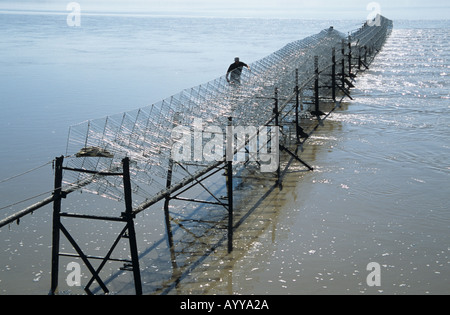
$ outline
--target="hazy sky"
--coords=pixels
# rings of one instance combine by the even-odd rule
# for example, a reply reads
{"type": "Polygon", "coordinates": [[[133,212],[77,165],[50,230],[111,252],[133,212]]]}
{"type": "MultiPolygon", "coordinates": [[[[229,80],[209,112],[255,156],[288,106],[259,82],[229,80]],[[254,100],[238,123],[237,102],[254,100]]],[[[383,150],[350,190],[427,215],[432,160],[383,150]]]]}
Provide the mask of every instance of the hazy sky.
{"type": "MultiPolygon", "coordinates": [[[[448,19],[450,15],[450,0],[380,0],[376,1],[366,0],[234,0],[74,0],[80,4],[82,11],[123,12],[131,12],[148,13],[162,11],[174,11],[190,13],[195,12],[205,15],[244,16],[253,16],[299,18],[326,18],[345,19],[352,18],[359,19],[367,17],[369,13],[367,6],[372,2],[377,3],[382,14],[392,19],[448,19]]],[[[64,11],[67,5],[72,0],[0,0],[0,10],[17,9],[32,9],[64,11]]]]}

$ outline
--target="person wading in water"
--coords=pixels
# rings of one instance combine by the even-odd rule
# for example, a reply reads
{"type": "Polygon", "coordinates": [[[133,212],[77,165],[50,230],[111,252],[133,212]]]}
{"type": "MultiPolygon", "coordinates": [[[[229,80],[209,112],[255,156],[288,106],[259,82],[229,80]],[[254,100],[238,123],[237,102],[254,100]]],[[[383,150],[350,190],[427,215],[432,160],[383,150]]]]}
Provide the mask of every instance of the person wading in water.
{"type": "Polygon", "coordinates": [[[243,67],[247,67],[250,71],[250,67],[245,63],[241,62],[239,58],[237,56],[234,63],[229,66],[226,76],[227,81],[232,84],[240,84],[240,79],[243,68],[243,67]]]}

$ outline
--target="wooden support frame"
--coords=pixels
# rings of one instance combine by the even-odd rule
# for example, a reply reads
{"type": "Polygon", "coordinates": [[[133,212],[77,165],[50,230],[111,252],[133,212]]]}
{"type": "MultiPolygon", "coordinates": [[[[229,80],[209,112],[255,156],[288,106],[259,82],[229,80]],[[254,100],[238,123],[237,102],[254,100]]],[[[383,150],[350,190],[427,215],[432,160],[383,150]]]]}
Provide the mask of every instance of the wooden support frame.
{"type": "MultiPolygon", "coordinates": [[[[95,280],[106,295],[110,292],[100,275],[101,271],[108,261],[115,261],[124,262],[124,267],[120,270],[132,271],[134,280],[136,295],[142,295],[142,285],[140,271],[137,241],[134,223],[135,216],[133,212],[131,182],[129,166],[130,161],[128,157],[122,160],[123,173],[102,173],[103,176],[123,176],[125,203],[125,212],[121,213],[120,217],[108,217],[102,216],[61,213],[61,207],[62,199],[66,197],[62,190],[63,174],[63,170],[81,172],[85,172],[85,170],[76,170],[63,167],[64,157],[56,158],[55,171],[53,213],[52,240],[52,252],[51,285],[50,294],[53,295],[57,294],[59,275],[59,257],[63,256],[68,257],[80,258],[88,269],[92,276],[84,289],[89,295],[93,294],[90,288],[95,280]],[[85,254],[73,236],[66,228],[62,222],[61,218],[71,218],[87,220],[96,220],[122,222],[126,225],[121,231],[104,257],[98,257],[85,254]],[[128,239],[131,259],[116,259],[110,258],[119,241],[124,238],[128,239]],[[76,253],[74,254],[60,252],[60,238],[62,232],[72,246],[76,253]],[[98,268],[94,268],[90,261],[91,259],[102,260],[98,268]]],[[[86,173],[93,173],[87,170],[86,173]]]]}

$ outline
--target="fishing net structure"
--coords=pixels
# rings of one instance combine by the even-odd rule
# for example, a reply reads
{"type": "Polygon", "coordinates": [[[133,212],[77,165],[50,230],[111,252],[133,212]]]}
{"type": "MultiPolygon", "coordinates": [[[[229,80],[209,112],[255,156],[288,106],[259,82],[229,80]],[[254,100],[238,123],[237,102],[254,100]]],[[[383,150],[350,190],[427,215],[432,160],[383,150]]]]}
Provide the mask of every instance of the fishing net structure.
{"type": "MultiPolygon", "coordinates": [[[[65,162],[67,168],[92,171],[90,173],[78,172],[66,172],[64,176],[64,185],[70,189],[77,187],[82,190],[120,201],[124,199],[122,179],[118,176],[102,176],[107,172],[116,172],[122,169],[122,160],[127,156],[131,162],[130,167],[134,207],[168,189],[167,178],[170,169],[172,186],[182,183],[186,178],[194,177],[203,169],[216,165],[224,160],[224,151],[215,152],[215,159],[210,159],[195,156],[195,152],[191,152],[191,159],[187,159],[184,166],[180,163],[172,163],[174,145],[180,137],[174,134],[174,130],[184,130],[194,135],[194,129],[198,128],[206,132],[200,140],[203,147],[216,133],[225,132],[231,116],[233,126],[264,126],[273,124],[274,92],[277,88],[277,96],[283,104],[281,111],[292,107],[293,94],[297,85],[301,91],[302,99],[302,114],[307,115],[311,110],[308,100],[314,94],[314,80],[319,69],[321,76],[321,86],[331,86],[331,72],[333,50],[337,64],[348,61],[348,55],[353,62],[363,56],[366,63],[380,50],[392,28],[392,21],[379,16],[378,25],[371,26],[368,22],[348,36],[332,28],[327,29],[315,35],[291,43],[270,55],[249,65],[251,70],[243,69],[240,84],[230,84],[224,76],[198,86],[184,90],[157,103],[127,112],[89,121],[70,127],[65,162]]],[[[341,76],[351,77],[346,67],[341,76]]],[[[243,163],[234,163],[234,169],[242,167],[243,163]]],[[[193,135],[192,146],[197,141],[193,135]]]]}

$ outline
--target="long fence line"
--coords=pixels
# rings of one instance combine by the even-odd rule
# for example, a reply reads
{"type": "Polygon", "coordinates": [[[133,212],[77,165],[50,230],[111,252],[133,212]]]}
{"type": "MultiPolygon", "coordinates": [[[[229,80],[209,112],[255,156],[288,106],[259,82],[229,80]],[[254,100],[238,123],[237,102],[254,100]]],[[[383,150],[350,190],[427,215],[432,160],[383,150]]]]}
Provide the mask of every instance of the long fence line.
{"type": "MultiPolygon", "coordinates": [[[[143,294],[134,221],[138,214],[163,201],[169,244],[173,246],[169,204],[171,200],[216,205],[225,209],[228,215],[227,234],[229,252],[233,251],[233,176],[241,169],[250,165],[263,166],[262,160],[250,159],[252,153],[262,157],[262,151],[278,163],[272,171],[279,185],[282,180],[279,152],[284,152],[310,170],[314,168],[297,153],[300,147],[304,145],[311,135],[340,104],[347,97],[351,98],[350,91],[357,73],[368,68],[392,30],[392,21],[379,16],[380,25],[372,26],[367,22],[359,29],[347,36],[332,27],[305,39],[291,43],[269,56],[250,65],[251,71],[242,72],[241,84],[230,84],[222,77],[200,86],[189,89],[153,105],[122,114],[86,122],[70,128],[67,146],[66,155],[55,159],[55,180],[53,194],[47,198],[0,221],[0,228],[46,205],[53,203],[52,256],[52,268],[51,293],[56,294],[58,286],[59,256],[79,257],[93,276],[84,289],[89,294],[91,285],[96,281],[105,294],[110,292],[100,274],[107,261],[120,261],[124,263],[123,269],[133,272],[136,294],[143,294]],[[105,256],[98,257],[85,254],[72,234],[63,224],[63,218],[123,222],[124,226],[105,256]],[[174,137],[173,130],[183,128],[190,136],[199,120],[201,131],[219,125],[228,132],[215,131],[221,135],[226,134],[225,153],[218,158],[208,160],[191,158],[183,161],[174,159],[174,147],[181,138],[174,137]],[[126,211],[118,215],[102,215],[61,212],[61,203],[69,194],[80,190],[89,192],[108,198],[124,202],[126,211]],[[217,197],[206,187],[205,180],[220,172],[224,172],[227,195],[225,199],[217,197]],[[122,259],[111,258],[114,251],[122,238],[129,240],[130,258],[122,259]],[[190,197],[180,197],[182,193],[199,186],[211,198],[202,200],[190,197]],[[233,129],[237,126],[256,126],[256,132],[248,133],[240,143],[233,129]],[[300,118],[306,116],[319,122],[308,135],[300,125],[300,118]],[[60,253],[60,243],[63,234],[77,253],[60,253]],[[322,112],[321,105],[324,101],[335,103],[329,114],[322,112]],[[285,133],[283,126],[293,126],[293,135],[285,133]],[[95,269],[90,260],[102,261],[95,269]],[[237,154],[243,154],[247,158],[242,161],[237,159],[237,154]],[[249,151],[252,143],[256,145],[256,152],[249,151]],[[268,131],[268,136],[260,137],[266,127],[268,131]]],[[[194,146],[197,140],[204,147],[210,139],[194,139],[188,142],[194,146]]]]}

